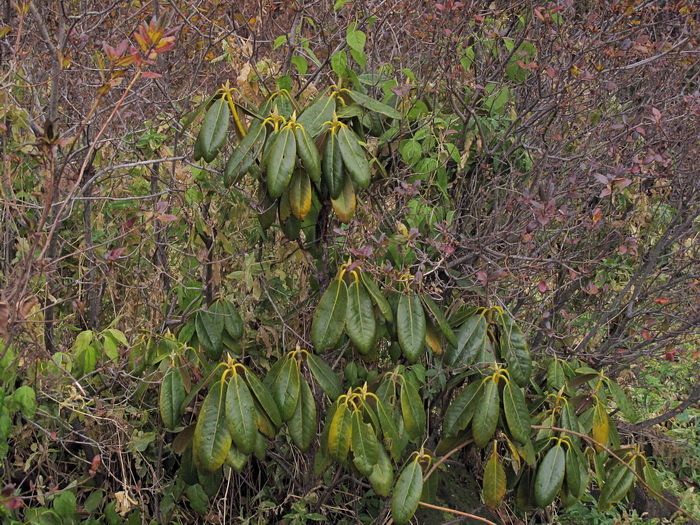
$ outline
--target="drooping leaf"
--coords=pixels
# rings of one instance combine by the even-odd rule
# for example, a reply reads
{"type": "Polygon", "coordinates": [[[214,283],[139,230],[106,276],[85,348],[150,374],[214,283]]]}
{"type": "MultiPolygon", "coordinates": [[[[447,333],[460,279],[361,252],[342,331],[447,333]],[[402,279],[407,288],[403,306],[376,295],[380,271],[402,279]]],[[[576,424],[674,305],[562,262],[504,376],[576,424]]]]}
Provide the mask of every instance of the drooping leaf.
{"type": "MultiPolygon", "coordinates": [[[[580,433],[580,426],[575,411],[569,402],[564,402],[562,408],[560,418],[560,424],[562,428],[580,433]]],[[[580,441],[580,437],[569,433],[570,439],[574,445],[578,446],[580,441]]]]}
{"type": "Polygon", "coordinates": [[[303,126],[296,126],[294,130],[297,146],[297,153],[301,161],[302,166],[310,179],[316,183],[319,183],[321,179],[321,161],[319,152],[314,142],[303,126]]]}
{"type": "Polygon", "coordinates": [[[557,444],[550,449],[544,457],[539,466],[535,479],[535,489],[534,487],[535,500],[538,506],[543,508],[549,505],[553,501],[560,490],[564,480],[565,474],[565,450],[563,446],[557,444]]]}
{"type": "Polygon", "coordinates": [[[344,167],[342,158],[339,147],[337,135],[331,132],[327,138],[321,163],[322,169],[322,179],[327,189],[331,199],[338,199],[343,189],[344,177],[344,167]]]}
{"type": "Polygon", "coordinates": [[[570,493],[577,498],[582,495],[581,476],[581,467],[578,456],[572,447],[571,448],[566,451],[565,464],[565,477],[567,486],[570,493]]]}
{"type": "Polygon", "coordinates": [[[390,458],[383,446],[379,445],[378,450],[378,459],[369,477],[370,482],[373,489],[376,494],[381,497],[388,497],[391,491],[394,473],[390,458]]]}
{"type": "Polygon", "coordinates": [[[159,402],[161,417],[165,426],[169,430],[174,430],[180,421],[181,416],[182,404],[186,395],[184,384],[181,372],[178,367],[172,366],[166,373],[162,381],[159,402]]]}
{"type": "Polygon", "coordinates": [[[525,387],[529,383],[532,370],[532,365],[531,358],[527,343],[524,335],[513,319],[508,315],[504,314],[500,316],[502,334],[500,340],[500,347],[501,355],[506,361],[511,378],[518,386],[525,387]]]}
{"type": "Polygon", "coordinates": [[[500,506],[505,495],[506,489],[506,472],[498,457],[497,453],[494,451],[487,463],[484,471],[483,484],[483,493],[484,503],[491,508],[496,508],[500,506]]]}
{"type": "Polygon", "coordinates": [[[360,276],[367,290],[371,296],[373,301],[377,306],[384,317],[388,322],[393,322],[393,315],[391,307],[389,303],[381,292],[378,286],[370,274],[361,271],[360,276]]]}
{"type": "Polygon", "coordinates": [[[231,447],[232,439],[227,425],[225,413],[225,394],[222,382],[218,380],[212,387],[205,400],[199,413],[195,430],[193,444],[193,451],[197,467],[207,472],[211,472],[218,469],[224,462],[231,447]]]}
{"type": "Polygon", "coordinates": [[[304,220],[311,209],[312,201],[312,193],[311,182],[306,172],[300,169],[295,169],[288,188],[288,199],[290,210],[299,220],[304,220]]]}
{"type": "Polygon", "coordinates": [[[348,126],[342,125],[338,132],[338,142],[345,169],[357,186],[361,189],[365,189],[369,186],[371,177],[371,172],[364,149],[360,145],[359,138],[348,126]]]}
{"type": "Polygon", "coordinates": [[[293,415],[287,423],[290,435],[295,445],[303,451],[308,450],[316,436],[317,427],[316,416],[316,405],[310,388],[307,382],[302,378],[300,384],[300,394],[296,409],[293,415]]]}
{"type": "Polygon", "coordinates": [[[335,98],[327,96],[320,96],[298,117],[297,122],[303,126],[308,134],[313,138],[317,137],[321,132],[325,123],[332,120],[336,107],[335,98]]]}
{"type": "Polygon", "coordinates": [[[634,423],[638,420],[638,414],[621,388],[610,378],[606,378],[606,384],[611,394],[613,399],[622,413],[629,422],[634,423]]]}
{"type": "Polygon", "coordinates": [[[352,430],[351,411],[346,404],[343,403],[338,405],[330,425],[328,435],[328,450],[331,457],[337,461],[342,461],[346,458],[350,448],[352,430]]]}
{"type": "Polygon", "coordinates": [[[377,404],[377,414],[382,431],[384,444],[391,454],[395,461],[399,460],[407,443],[407,439],[399,434],[397,425],[386,402],[380,398],[377,404]]]}
{"type": "Polygon", "coordinates": [[[223,350],[223,344],[224,316],[219,313],[209,310],[202,310],[198,312],[195,322],[197,337],[204,347],[205,351],[210,359],[217,360],[221,357],[223,350]]]}
{"type": "Polygon", "coordinates": [[[424,303],[432,315],[441,331],[447,340],[453,347],[457,347],[458,341],[456,336],[445,316],[440,308],[427,293],[422,296],[422,298],[424,303]]]}
{"type": "Polygon", "coordinates": [[[621,501],[624,496],[629,492],[636,478],[633,470],[624,465],[617,465],[610,473],[605,481],[598,500],[598,509],[602,512],[610,509],[614,503],[621,501]]]}
{"type": "Polygon", "coordinates": [[[258,420],[257,413],[253,398],[246,383],[238,373],[234,373],[229,381],[226,396],[226,419],[228,426],[229,432],[236,447],[240,452],[246,455],[252,453],[258,433],[258,420]]]}
{"type": "Polygon", "coordinates": [[[610,429],[608,415],[606,411],[604,403],[599,401],[594,408],[593,413],[591,437],[597,442],[593,444],[598,452],[603,448],[599,445],[607,446],[610,434],[610,429]]]}
{"type": "Polygon", "coordinates": [[[353,461],[358,470],[365,476],[370,476],[379,459],[379,450],[380,446],[371,424],[362,421],[362,415],[360,410],[355,410],[352,414],[352,433],[351,446],[354,457],[353,461]]]}
{"type": "Polygon", "coordinates": [[[643,470],[643,477],[645,482],[652,491],[648,491],[649,495],[654,498],[658,501],[662,501],[660,496],[662,495],[663,491],[663,487],[660,482],[657,475],[655,470],[649,463],[645,463],[643,470]],[[656,494],[652,493],[653,490],[656,494]]]}
{"type": "Polygon", "coordinates": [[[342,385],[337,375],[327,363],[320,357],[310,353],[306,356],[309,369],[320,387],[329,398],[334,402],[343,392],[342,385]]]}
{"type": "Polygon", "coordinates": [[[443,354],[442,342],[440,337],[432,321],[428,318],[426,318],[426,327],[425,342],[434,355],[439,356],[443,354]]]}
{"type": "Polygon", "coordinates": [[[443,430],[445,437],[451,437],[457,435],[460,431],[464,430],[471,421],[476,408],[476,402],[483,393],[481,388],[483,384],[482,381],[475,381],[470,384],[459,393],[452,402],[445,413],[443,421],[443,430]]]}
{"type": "MultiPolygon", "coordinates": [[[[265,414],[273,424],[277,427],[281,426],[282,422],[278,407],[270,391],[267,386],[263,384],[257,376],[248,369],[246,369],[245,376],[250,390],[253,395],[265,414]]],[[[282,359],[275,363],[280,363],[279,370],[284,362],[282,359]]]]}
{"type": "Polygon", "coordinates": [[[339,339],[345,325],[348,300],[347,295],[347,286],[342,279],[335,279],[330,285],[324,293],[314,313],[311,330],[311,340],[317,352],[321,352],[329,348],[333,348],[339,339]]]}
{"type": "Polygon", "coordinates": [[[247,135],[237,146],[227,163],[225,169],[225,179],[229,184],[237,182],[241,177],[247,173],[255,159],[261,150],[267,135],[267,130],[260,120],[255,120],[250,127],[247,135]]]}
{"type": "Polygon", "coordinates": [[[291,179],[295,164],[297,147],[293,131],[288,127],[284,127],[278,133],[266,154],[265,170],[268,190],[269,195],[273,198],[278,198],[283,194],[291,179]]]}
{"type": "Polygon", "coordinates": [[[293,415],[296,409],[299,400],[301,376],[298,368],[296,359],[292,358],[286,358],[286,361],[275,380],[272,390],[272,395],[278,407],[282,421],[288,421],[293,415]]]}
{"type": "Polygon", "coordinates": [[[400,395],[401,410],[405,428],[410,438],[416,440],[420,438],[425,431],[426,419],[425,409],[421,398],[417,389],[411,382],[406,380],[402,383],[400,395]]]}
{"type": "Polygon", "coordinates": [[[332,207],[338,218],[343,223],[348,223],[353,220],[356,208],[356,196],[352,180],[345,174],[342,175],[342,188],[338,197],[331,200],[332,207]]]}
{"type": "Polygon", "coordinates": [[[473,438],[476,445],[482,448],[488,443],[495,433],[500,409],[500,396],[497,383],[491,377],[487,377],[483,382],[483,393],[476,402],[475,412],[472,421],[472,428],[473,438]]]}
{"type": "Polygon", "coordinates": [[[415,513],[418,507],[423,488],[423,473],[417,458],[408,463],[397,479],[392,496],[391,507],[392,516],[396,525],[402,525],[408,522],[415,513]]]}
{"type": "Polygon", "coordinates": [[[457,335],[457,343],[456,347],[448,349],[444,361],[447,366],[451,366],[460,367],[472,364],[477,356],[484,346],[486,339],[486,331],[487,325],[486,320],[483,314],[479,313],[468,318],[461,327],[457,335]]]}
{"type": "Polygon", "coordinates": [[[348,335],[353,344],[362,354],[366,354],[370,352],[374,345],[376,334],[376,321],[371,297],[369,293],[362,282],[357,279],[351,283],[348,289],[348,295],[345,327],[348,335]]]}
{"type": "Polygon", "coordinates": [[[509,381],[503,389],[503,402],[506,419],[510,433],[513,439],[523,444],[527,443],[530,439],[531,424],[530,417],[522,390],[516,385],[509,381]]]}
{"type": "Polygon", "coordinates": [[[226,460],[226,464],[234,470],[234,472],[240,473],[248,461],[251,455],[245,454],[234,446],[231,446],[227,455],[226,460]]]}
{"type": "Polygon", "coordinates": [[[418,361],[423,352],[425,341],[426,324],[425,313],[418,295],[408,295],[402,294],[399,298],[396,316],[398,339],[404,355],[410,363],[414,363],[418,361]]]}
{"type": "Polygon", "coordinates": [[[547,385],[549,389],[557,391],[564,385],[566,381],[566,377],[563,369],[560,360],[556,359],[552,359],[549,364],[547,370],[547,385]]]}
{"type": "Polygon", "coordinates": [[[229,124],[230,110],[224,96],[223,96],[213,103],[205,115],[199,135],[200,146],[202,157],[208,163],[213,162],[225,141],[229,124]]]}

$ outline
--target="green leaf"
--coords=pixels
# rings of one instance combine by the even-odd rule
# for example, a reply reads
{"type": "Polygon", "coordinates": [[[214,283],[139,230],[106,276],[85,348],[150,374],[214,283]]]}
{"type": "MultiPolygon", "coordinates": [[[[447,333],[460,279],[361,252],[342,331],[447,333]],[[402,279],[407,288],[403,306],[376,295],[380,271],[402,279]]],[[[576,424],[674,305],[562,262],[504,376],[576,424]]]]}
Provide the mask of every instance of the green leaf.
{"type": "Polygon", "coordinates": [[[344,168],[342,156],[340,152],[337,134],[329,133],[327,138],[321,163],[322,171],[322,179],[332,199],[338,199],[342,191],[344,179],[344,168]]]}
{"type": "Polygon", "coordinates": [[[263,125],[261,120],[256,119],[250,127],[246,136],[237,146],[227,163],[225,169],[225,180],[229,183],[234,183],[247,173],[251,165],[261,150],[265,142],[267,134],[267,128],[263,125]]]}
{"type": "Polygon", "coordinates": [[[483,498],[486,505],[491,508],[496,508],[500,506],[505,495],[506,489],[506,472],[498,457],[497,453],[494,451],[487,463],[484,471],[483,484],[483,498]]]}
{"type": "Polygon", "coordinates": [[[406,431],[412,440],[416,440],[420,438],[425,431],[426,421],[426,415],[424,405],[417,389],[412,383],[406,380],[402,382],[400,397],[402,415],[406,431]]]}
{"type": "Polygon", "coordinates": [[[289,433],[295,445],[303,451],[307,451],[313,442],[317,432],[316,409],[316,405],[310,388],[306,380],[302,378],[300,384],[300,394],[296,409],[293,415],[287,423],[289,433]]]}
{"type": "Polygon", "coordinates": [[[628,421],[634,424],[638,419],[638,415],[636,411],[621,388],[611,379],[606,377],[606,383],[613,399],[628,421]]]}
{"type": "Polygon", "coordinates": [[[643,470],[643,476],[644,480],[650,489],[658,494],[647,491],[651,497],[655,498],[658,502],[662,501],[661,496],[663,492],[663,487],[660,482],[657,475],[655,470],[649,463],[645,463],[643,470]]]}
{"type": "Polygon", "coordinates": [[[418,507],[423,487],[423,474],[417,457],[406,466],[399,476],[395,485],[391,503],[391,510],[394,521],[397,525],[402,525],[408,522],[415,513],[418,507]]]}
{"type": "Polygon", "coordinates": [[[388,497],[391,491],[394,473],[390,458],[383,446],[379,445],[378,448],[378,459],[369,477],[370,482],[373,489],[376,494],[381,497],[388,497]]]}
{"type": "Polygon", "coordinates": [[[349,27],[346,34],[346,40],[349,47],[354,50],[359,51],[363,51],[366,41],[366,36],[364,32],[359,30],[354,30],[349,27]]]}
{"type": "Polygon", "coordinates": [[[224,316],[213,311],[202,310],[198,312],[195,322],[197,337],[203,346],[207,355],[211,359],[216,361],[221,357],[223,350],[223,342],[224,316]]]}
{"type": "Polygon", "coordinates": [[[159,400],[160,413],[165,427],[169,430],[174,430],[180,421],[182,408],[182,404],[186,395],[184,384],[181,372],[178,367],[173,366],[167,372],[163,378],[159,400]]]}
{"type": "Polygon", "coordinates": [[[569,491],[574,497],[578,498],[582,496],[583,490],[586,487],[582,487],[581,480],[581,467],[577,453],[575,452],[573,448],[569,448],[566,452],[565,463],[565,477],[567,485],[569,491]]]}
{"type": "Polygon", "coordinates": [[[342,78],[346,76],[347,70],[347,55],[345,50],[340,50],[335,52],[331,57],[331,67],[338,77],[342,78]]]}
{"type": "Polygon", "coordinates": [[[239,341],[243,335],[243,322],[237,308],[228,300],[222,300],[221,305],[222,312],[224,315],[224,327],[229,336],[235,341],[239,341]]]}
{"type": "Polygon", "coordinates": [[[198,138],[200,145],[202,157],[208,164],[214,160],[225,141],[228,130],[229,123],[230,111],[224,96],[214,102],[205,115],[198,138]]]}
{"type": "Polygon", "coordinates": [[[312,181],[319,183],[321,179],[321,163],[319,151],[310,135],[303,126],[296,126],[294,130],[297,146],[297,153],[301,161],[302,166],[312,181]]]}
{"type": "Polygon", "coordinates": [[[205,399],[198,416],[193,443],[193,451],[196,466],[207,472],[213,472],[222,466],[231,447],[232,439],[227,425],[225,413],[225,395],[222,382],[217,380],[205,399]]]}
{"type": "Polygon", "coordinates": [[[229,432],[236,447],[241,453],[246,454],[252,453],[258,433],[257,413],[253,398],[247,385],[240,374],[234,373],[229,382],[226,394],[226,407],[225,411],[229,432]]]}
{"type": "Polygon", "coordinates": [[[281,202],[285,202],[285,197],[288,196],[290,211],[300,220],[304,220],[311,209],[312,203],[312,193],[311,182],[306,172],[302,169],[295,169],[292,176],[289,186],[282,198],[281,202]]]}
{"type": "Polygon", "coordinates": [[[349,223],[354,217],[356,206],[356,196],[353,183],[348,175],[344,174],[341,193],[337,199],[332,199],[331,202],[333,209],[340,221],[345,224],[349,223]]]}
{"type": "Polygon", "coordinates": [[[53,509],[63,518],[63,522],[71,522],[75,515],[77,506],[75,494],[71,491],[64,491],[56,496],[53,502],[53,509]]]}
{"type": "Polygon", "coordinates": [[[341,462],[345,460],[349,451],[351,443],[352,425],[351,419],[352,415],[351,411],[345,403],[338,405],[338,406],[331,421],[328,434],[328,450],[331,457],[337,461],[341,462]]]}
{"type": "Polygon", "coordinates": [[[555,498],[563,483],[565,475],[565,450],[561,445],[557,444],[549,450],[541,462],[536,475],[534,492],[537,505],[543,508],[549,505],[555,498]]]}
{"type": "Polygon", "coordinates": [[[472,422],[472,431],[475,444],[481,448],[485,447],[495,433],[500,409],[500,397],[497,383],[492,377],[488,377],[483,380],[483,395],[476,401],[475,413],[472,422]]]}
{"type": "Polygon", "coordinates": [[[189,501],[190,507],[196,512],[202,516],[204,516],[208,513],[209,499],[200,484],[193,484],[195,485],[188,486],[185,493],[189,501]]]}
{"type": "Polygon", "coordinates": [[[357,186],[361,189],[365,189],[369,186],[371,178],[371,173],[364,149],[360,145],[359,137],[346,125],[342,125],[338,132],[338,142],[345,169],[357,186]]]}
{"type": "MultiPolygon", "coordinates": [[[[579,422],[574,410],[569,402],[563,403],[560,419],[560,424],[562,428],[576,432],[580,432],[579,422]]],[[[573,444],[578,446],[580,442],[579,436],[568,434],[573,444]]]]}
{"type": "Polygon", "coordinates": [[[284,127],[278,133],[266,154],[265,168],[268,192],[273,199],[278,198],[282,195],[289,184],[292,176],[296,159],[297,147],[293,131],[288,127],[284,127]]]}
{"type": "Polygon", "coordinates": [[[347,290],[347,286],[342,279],[335,279],[330,285],[323,295],[314,313],[311,330],[311,340],[317,352],[321,352],[329,348],[333,348],[339,339],[345,325],[348,299],[347,290]]]}
{"type": "Polygon", "coordinates": [[[563,368],[559,359],[552,359],[549,364],[547,370],[547,385],[548,389],[552,390],[557,391],[566,383],[566,377],[563,368]]]}
{"type": "Polygon", "coordinates": [[[16,403],[23,417],[30,419],[35,416],[37,409],[36,394],[33,388],[27,385],[23,385],[16,389],[12,396],[12,400],[16,403]]]}
{"type": "Polygon", "coordinates": [[[502,333],[500,339],[501,351],[501,355],[505,360],[507,364],[511,379],[519,386],[524,387],[529,383],[532,370],[532,365],[530,353],[523,333],[517,325],[512,317],[502,313],[500,317],[502,333]]]}
{"type": "Polygon", "coordinates": [[[619,502],[630,490],[636,478],[633,470],[623,464],[615,467],[608,476],[601,491],[598,501],[598,508],[601,512],[611,509],[613,504],[619,502]]]}
{"type": "Polygon", "coordinates": [[[352,431],[351,446],[354,456],[354,464],[363,476],[370,476],[379,459],[379,444],[371,424],[362,421],[362,415],[360,410],[354,410],[351,417],[352,423],[352,431]]]}
{"type": "Polygon", "coordinates": [[[382,293],[370,274],[364,272],[360,272],[360,276],[367,290],[371,296],[373,301],[377,306],[384,317],[388,322],[393,322],[393,315],[391,307],[389,303],[382,293]]]}
{"type": "Polygon", "coordinates": [[[333,402],[343,393],[342,385],[337,375],[327,363],[321,357],[308,353],[306,357],[309,369],[320,387],[333,402]]]}
{"type": "Polygon", "coordinates": [[[438,326],[447,340],[453,347],[457,347],[458,343],[457,338],[449,323],[439,307],[427,293],[422,296],[423,302],[430,312],[437,323],[438,326]]]}
{"type": "Polygon", "coordinates": [[[293,415],[296,409],[299,398],[301,377],[298,368],[296,359],[287,357],[286,361],[275,380],[272,390],[272,395],[279,409],[282,421],[288,421],[293,415]]]}
{"type": "Polygon", "coordinates": [[[313,140],[320,134],[326,122],[331,121],[336,108],[336,104],[335,99],[327,96],[320,96],[297,118],[297,123],[301,124],[313,140]]]}
{"type": "Polygon", "coordinates": [[[445,358],[445,364],[448,366],[461,367],[472,364],[476,357],[483,348],[486,340],[486,333],[487,323],[483,314],[479,313],[468,318],[461,327],[457,335],[457,344],[455,348],[448,348],[445,358]]]}
{"type": "Polygon", "coordinates": [[[423,309],[421,301],[418,295],[406,295],[402,294],[399,298],[397,309],[397,330],[399,343],[405,356],[411,364],[418,361],[423,352],[426,329],[426,324],[425,313],[423,309]]]}
{"type": "Polygon", "coordinates": [[[393,418],[390,410],[385,401],[380,398],[377,402],[377,414],[382,431],[384,444],[390,452],[395,461],[399,460],[407,443],[406,438],[400,435],[396,423],[393,418]]]}
{"type": "MultiPolygon", "coordinates": [[[[250,390],[253,395],[265,414],[276,427],[281,426],[282,422],[278,407],[273,397],[267,387],[248,369],[246,369],[245,376],[250,390]]],[[[283,363],[284,360],[280,359],[277,363],[283,363]]]]}
{"type": "Polygon", "coordinates": [[[512,438],[522,444],[525,444],[530,441],[531,424],[530,417],[522,390],[516,385],[509,381],[503,389],[503,402],[506,419],[512,438]]]}
{"type": "Polygon", "coordinates": [[[95,335],[92,330],[86,330],[79,333],[72,347],[72,350],[75,355],[77,355],[89,347],[93,340],[95,335]]]}
{"type": "Polygon", "coordinates": [[[472,419],[476,408],[476,402],[483,393],[481,389],[483,381],[475,381],[470,384],[459,393],[452,402],[445,413],[443,421],[443,430],[445,437],[451,437],[456,435],[461,431],[465,429],[472,419]]]}
{"type": "Polygon", "coordinates": [[[350,95],[354,101],[367,109],[376,113],[379,113],[393,119],[401,119],[402,117],[401,113],[395,109],[372,98],[359,92],[351,90],[350,95]]]}
{"type": "Polygon", "coordinates": [[[364,285],[358,278],[348,286],[346,321],[345,325],[347,334],[351,341],[362,354],[367,354],[373,349],[376,335],[376,321],[371,297],[364,285]]]}
{"type": "Polygon", "coordinates": [[[96,512],[101,505],[104,498],[104,491],[98,489],[92,491],[83,504],[83,510],[89,514],[92,514],[96,512]]]}

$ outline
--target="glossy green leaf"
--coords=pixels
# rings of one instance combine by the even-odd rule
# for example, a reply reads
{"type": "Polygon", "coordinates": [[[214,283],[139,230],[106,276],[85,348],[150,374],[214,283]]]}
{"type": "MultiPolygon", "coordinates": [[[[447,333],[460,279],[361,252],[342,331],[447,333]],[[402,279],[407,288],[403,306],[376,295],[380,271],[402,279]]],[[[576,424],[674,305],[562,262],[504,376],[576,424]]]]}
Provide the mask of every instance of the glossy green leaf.
{"type": "Polygon", "coordinates": [[[499,459],[498,455],[494,452],[488,460],[484,471],[483,484],[483,498],[486,505],[491,508],[496,508],[500,506],[505,495],[506,489],[506,473],[504,468],[499,459]]]}
{"type": "Polygon", "coordinates": [[[423,353],[426,328],[426,324],[425,313],[423,309],[421,301],[418,295],[408,295],[402,294],[399,298],[396,317],[397,329],[399,343],[405,356],[410,363],[416,363],[423,353]]]}
{"type": "Polygon", "coordinates": [[[371,178],[371,172],[364,149],[360,145],[359,138],[348,126],[342,125],[338,132],[338,142],[345,169],[357,186],[361,189],[365,189],[369,186],[371,178]]]}
{"type": "Polygon", "coordinates": [[[503,389],[503,403],[506,419],[511,437],[522,444],[524,444],[530,441],[531,422],[524,395],[520,387],[509,381],[503,389]]]}
{"type": "Polygon", "coordinates": [[[486,342],[486,333],[487,323],[483,314],[479,313],[468,318],[461,327],[457,335],[457,343],[456,347],[448,349],[445,358],[445,364],[448,366],[461,367],[472,364],[486,342]]]}
{"type": "Polygon", "coordinates": [[[237,309],[230,301],[225,299],[216,302],[212,307],[213,312],[222,316],[224,323],[224,334],[228,334],[233,341],[239,341],[243,335],[243,322],[237,309]]]}
{"type": "Polygon", "coordinates": [[[321,163],[322,171],[322,179],[332,199],[338,199],[343,189],[344,177],[344,169],[343,160],[339,149],[338,138],[336,134],[330,133],[327,138],[321,163]]]}
{"type": "Polygon", "coordinates": [[[547,387],[551,390],[557,391],[566,383],[566,377],[563,368],[559,359],[552,359],[549,364],[547,368],[547,387]]]}
{"type": "Polygon", "coordinates": [[[329,348],[333,348],[339,339],[345,325],[348,299],[347,292],[347,286],[342,279],[335,279],[326,290],[320,300],[313,317],[311,331],[311,340],[317,352],[321,352],[329,348]]]}
{"type": "Polygon", "coordinates": [[[538,506],[543,508],[549,505],[553,501],[560,490],[565,477],[565,450],[563,446],[557,444],[550,449],[544,457],[539,466],[535,479],[535,486],[534,488],[535,500],[538,506]]]}
{"type": "Polygon", "coordinates": [[[401,113],[395,109],[368,96],[356,91],[351,91],[350,95],[354,101],[372,112],[379,113],[393,119],[401,119],[402,117],[401,113]]]}
{"type": "Polygon", "coordinates": [[[296,359],[292,358],[286,358],[286,361],[275,380],[272,390],[272,396],[278,407],[282,421],[288,421],[293,415],[297,407],[300,393],[300,388],[301,376],[298,368],[296,359]]]}
{"type": "MultiPolygon", "coordinates": [[[[565,429],[580,432],[580,428],[577,416],[570,402],[563,403],[560,418],[560,426],[565,429]]],[[[568,435],[574,445],[578,446],[580,442],[580,437],[569,433],[568,435]]]]}
{"type": "Polygon", "coordinates": [[[377,404],[377,414],[383,434],[383,442],[391,454],[395,461],[399,460],[407,443],[407,439],[399,434],[397,425],[386,402],[380,398],[377,404]]]}
{"type": "Polygon", "coordinates": [[[371,275],[365,272],[360,272],[361,279],[372,298],[373,303],[377,306],[385,319],[390,322],[393,322],[393,313],[390,304],[381,292],[378,286],[371,275]]]}
{"type": "Polygon", "coordinates": [[[214,160],[225,141],[229,125],[230,111],[225,97],[221,97],[213,103],[205,115],[198,138],[200,142],[200,146],[202,157],[208,163],[214,160]]]}
{"type": "Polygon", "coordinates": [[[578,498],[582,496],[581,475],[581,467],[578,456],[572,447],[566,451],[565,464],[565,477],[567,486],[569,491],[574,497],[578,498]]]}
{"type": "Polygon", "coordinates": [[[229,450],[226,460],[226,464],[233,469],[235,473],[240,473],[250,458],[250,454],[246,454],[239,450],[233,445],[229,450]]]}
{"type": "Polygon", "coordinates": [[[297,122],[303,126],[306,131],[312,138],[316,138],[322,131],[325,123],[332,120],[336,107],[335,98],[327,96],[320,96],[298,117],[297,122]]]}
{"type": "Polygon", "coordinates": [[[277,198],[281,196],[289,184],[292,176],[296,160],[297,147],[293,131],[288,127],[284,127],[278,133],[266,154],[265,168],[268,191],[269,195],[273,198],[277,198]]]}
{"type": "Polygon", "coordinates": [[[317,430],[316,411],[316,404],[310,388],[307,382],[302,378],[300,384],[300,394],[296,409],[294,413],[287,423],[288,430],[294,444],[303,451],[307,451],[315,439],[317,430]]]}
{"type": "Polygon", "coordinates": [[[329,398],[334,402],[343,392],[342,385],[337,375],[327,363],[320,357],[310,353],[306,357],[308,367],[320,387],[329,398]]]}
{"type": "Polygon", "coordinates": [[[389,456],[383,446],[379,445],[378,450],[378,459],[369,477],[369,480],[374,491],[379,497],[388,497],[392,489],[394,473],[392,464],[389,456]]]}
{"type": "Polygon", "coordinates": [[[354,456],[353,462],[362,475],[370,477],[379,459],[379,450],[380,446],[371,424],[363,422],[362,418],[362,414],[360,410],[354,410],[351,417],[352,423],[352,431],[351,446],[354,456]]]}
{"type": "Polygon", "coordinates": [[[497,383],[490,376],[483,381],[483,393],[476,402],[475,413],[472,420],[472,428],[473,438],[476,445],[482,448],[488,443],[495,433],[500,410],[500,396],[497,383]]]}
{"type": "Polygon", "coordinates": [[[447,340],[453,347],[457,347],[458,343],[456,336],[445,316],[440,308],[428,294],[424,294],[422,298],[425,305],[432,315],[441,331],[447,340]]]}
{"type": "MultiPolygon", "coordinates": [[[[278,407],[271,393],[272,386],[268,387],[261,382],[259,378],[253,373],[250,370],[246,369],[245,375],[250,391],[262,409],[265,414],[276,427],[281,426],[282,422],[278,407]]],[[[275,364],[280,363],[280,371],[284,360],[281,359],[275,364]]]]}
{"type": "Polygon", "coordinates": [[[302,166],[310,179],[316,183],[319,183],[321,179],[321,161],[319,152],[313,140],[303,126],[296,126],[294,130],[297,146],[297,153],[301,161],[302,166]]]}
{"type": "Polygon", "coordinates": [[[473,417],[479,396],[483,395],[482,386],[482,381],[475,381],[470,384],[459,393],[452,402],[446,411],[443,421],[443,430],[445,437],[451,437],[456,435],[467,427],[473,417]]]}
{"type": "Polygon", "coordinates": [[[369,293],[362,282],[357,279],[352,282],[348,288],[347,301],[346,321],[345,325],[347,334],[354,346],[363,354],[367,354],[373,349],[376,336],[376,320],[372,300],[369,293]]]}
{"type": "Polygon", "coordinates": [[[406,431],[412,440],[416,440],[420,438],[425,431],[426,421],[426,415],[424,405],[419,393],[415,386],[410,381],[404,381],[401,386],[400,399],[402,415],[406,431]]]}
{"type": "Polygon", "coordinates": [[[258,422],[257,413],[253,398],[246,383],[238,373],[234,373],[229,381],[226,396],[226,416],[229,432],[236,447],[241,453],[246,454],[252,453],[258,432],[258,422]]]}
{"type": "Polygon", "coordinates": [[[610,473],[605,481],[598,500],[598,509],[602,512],[610,509],[614,503],[621,501],[630,490],[636,478],[633,470],[624,465],[617,465],[610,473]]]}
{"type": "Polygon", "coordinates": [[[311,182],[306,172],[301,169],[296,169],[293,174],[288,189],[285,193],[288,197],[290,211],[300,220],[304,220],[311,209],[312,203],[312,193],[311,182]]]}
{"type": "Polygon", "coordinates": [[[352,415],[351,411],[345,403],[338,405],[329,427],[328,438],[328,450],[331,457],[337,461],[344,461],[349,451],[351,443],[352,425],[351,419],[352,415]]]}
{"type": "Polygon", "coordinates": [[[500,349],[501,355],[507,364],[511,379],[519,386],[524,387],[529,383],[532,371],[532,364],[529,349],[523,333],[512,318],[506,314],[500,316],[502,331],[500,341],[500,349]]]}
{"type": "Polygon", "coordinates": [[[227,163],[225,169],[225,178],[228,183],[235,183],[244,175],[248,172],[250,166],[261,150],[267,135],[267,128],[263,125],[261,120],[255,120],[250,127],[247,135],[237,146],[227,163]]]}
{"type": "Polygon", "coordinates": [[[654,468],[649,464],[645,463],[643,470],[643,476],[644,480],[651,490],[657,494],[648,491],[649,495],[654,498],[658,501],[662,501],[660,496],[662,495],[663,491],[663,487],[660,482],[656,472],[654,468]]]}
{"type": "Polygon", "coordinates": [[[208,357],[213,360],[219,360],[223,351],[223,344],[224,316],[213,311],[205,310],[199,311],[195,320],[196,333],[198,339],[203,346],[208,357]]]}
{"type": "Polygon", "coordinates": [[[197,467],[208,472],[216,470],[223,464],[231,447],[232,439],[227,425],[225,413],[225,393],[221,381],[217,381],[212,387],[206,398],[199,412],[193,440],[193,450],[197,467]]]}
{"type": "Polygon", "coordinates": [[[179,367],[172,366],[166,373],[162,381],[159,401],[159,405],[161,417],[165,426],[169,430],[174,430],[180,421],[182,408],[182,404],[186,395],[183,378],[179,367]]]}
{"type": "Polygon", "coordinates": [[[408,463],[397,479],[392,496],[391,507],[391,511],[394,522],[398,525],[402,525],[408,522],[415,513],[418,507],[423,487],[423,475],[421,467],[416,458],[408,463]]]}

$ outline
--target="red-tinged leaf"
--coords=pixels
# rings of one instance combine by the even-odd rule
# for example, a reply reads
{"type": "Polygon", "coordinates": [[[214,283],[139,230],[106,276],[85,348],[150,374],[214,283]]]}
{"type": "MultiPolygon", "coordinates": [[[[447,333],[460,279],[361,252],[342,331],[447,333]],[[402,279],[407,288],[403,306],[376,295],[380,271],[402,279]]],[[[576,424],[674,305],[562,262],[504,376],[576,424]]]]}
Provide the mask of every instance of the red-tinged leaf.
{"type": "Polygon", "coordinates": [[[18,497],[14,496],[4,501],[3,504],[6,508],[10,510],[14,510],[19,509],[22,505],[22,499],[18,497]]]}
{"type": "Polygon", "coordinates": [[[158,215],[157,218],[160,222],[170,222],[178,220],[178,216],[171,214],[161,214],[163,215],[158,215]]]}
{"type": "Polygon", "coordinates": [[[608,196],[611,195],[612,192],[610,187],[606,187],[601,192],[600,191],[599,198],[603,198],[608,196]]]}
{"type": "Polygon", "coordinates": [[[149,72],[147,71],[142,73],[142,77],[148,79],[161,78],[162,76],[161,74],[153,72],[149,72]]]}
{"type": "Polygon", "coordinates": [[[654,299],[654,302],[661,305],[665,305],[668,304],[669,300],[666,298],[661,297],[659,298],[654,299]]]}
{"type": "Polygon", "coordinates": [[[547,284],[543,281],[540,281],[538,285],[538,289],[540,293],[543,293],[547,292],[548,288],[547,284]]]}

